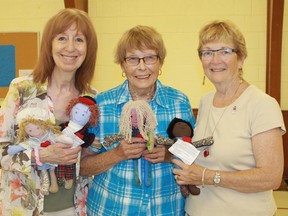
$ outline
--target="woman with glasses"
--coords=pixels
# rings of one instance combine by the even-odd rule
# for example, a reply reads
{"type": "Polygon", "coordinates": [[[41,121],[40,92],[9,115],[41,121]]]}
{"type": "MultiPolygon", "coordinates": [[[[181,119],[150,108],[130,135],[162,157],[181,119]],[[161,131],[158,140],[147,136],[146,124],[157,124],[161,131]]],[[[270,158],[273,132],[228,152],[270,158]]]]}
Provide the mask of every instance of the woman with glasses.
{"type": "Polygon", "coordinates": [[[194,141],[208,137],[212,137],[214,141],[213,145],[203,151],[191,166],[183,164],[180,160],[172,160],[184,170],[177,169],[173,170],[178,184],[190,184],[202,186],[200,196],[189,196],[186,201],[185,212],[191,216],[198,216],[203,215],[208,216],[223,215],[244,216],[272,216],[276,211],[276,206],[273,197],[272,191],[280,186],[283,170],[283,158],[282,135],[286,132],[280,108],[276,100],[245,81],[242,76],[242,68],[247,55],[245,40],[241,32],[231,23],[227,21],[213,21],[200,30],[198,51],[205,74],[215,87],[217,91],[206,94],[201,100],[193,139],[194,141]]]}
{"type": "Polygon", "coordinates": [[[99,125],[94,130],[95,135],[99,138],[103,148],[98,149],[92,148],[86,154],[81,161],[81,175],[94,175],[94,180],[88,196],[87,203],[88,215],[110,216],[113,215],[158,215],[175,216],[184,215],[184,198],[181,194],[179,186],[176,183],[172,171],[173,168],[167,146],[156,143],[151,153],[146,148],[146,141],[141,138],[132,137],[131,143],[124,139],[115,142],[110,146],[103,146],[104,138],[119,133],[119,122],[123,106],[129,101],[143,100],[148,102],[153,111],[156,116],[158,124],[155,133],[168,138],[166,131],[170,122],[176,117],[181,118],[189,122],[194,126],[195,122],[189,101],[186,95],[177,90],[162,84],[158,79],[166,54],[166,50],[161,35],[153,28],[146,26],[137,26],[124,33],[119,42],[116,51],[115,58],[115,62],[121,66],[122,74],[126,79],[122,84],[112,89],[97,95],[96,101],[99,106],[100,114],[99,125]],[[138,184],[135,182],[133,165],[135,160],[142,157],[151,163],[151,185],[146,185],[143,181],[138,184]]]}

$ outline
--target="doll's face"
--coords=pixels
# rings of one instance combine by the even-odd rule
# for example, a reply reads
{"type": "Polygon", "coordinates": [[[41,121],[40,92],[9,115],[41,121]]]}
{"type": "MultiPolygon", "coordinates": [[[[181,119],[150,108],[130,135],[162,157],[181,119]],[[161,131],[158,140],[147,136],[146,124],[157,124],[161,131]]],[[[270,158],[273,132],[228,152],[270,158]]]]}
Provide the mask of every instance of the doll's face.
{"type": "Polygon", "coordinates": [[[91,111],[90,111],[88,106],[84,104],[80,103],[77,103],[72,109],[70,113],[70,120],[75,123],[82,126],[86,125],[89,120],[89,119],[91,115],[91,111]]]}
{"type": "Polygon", "coordinates": [[[135,109],[132,109],[131,112],[131,119],[132,127],[134,128],[138,128],[137,119],[137,114],[135,109]]]}
{"type": "Polygon", "coordinates": [[[180,137],[184,136],[188,137],[192,137],[192,132],[190,127],[184,122],[177,122],[174,126],[174,127],[172,131],[173,135],[176,137],[180,137]]]}
{"type": "Polygon", "coordinates": [[[24,129],[27,134],[32,137],[40,138],[45,135],[45,131],[38,125],[33,123],[29,123],[25,125],[24,129]]]}
{"type": "MultiPolygon", "coordinates": [[[[131,119],[132,127],[134,128],[138,128],[137,115],[136,109],[131,109],[131,119]]],[[[143,116],[144,120],[144,124],[145,124],[145,120],[147,115],[146,111],[143,112],[144,118],[143,116]]]]}

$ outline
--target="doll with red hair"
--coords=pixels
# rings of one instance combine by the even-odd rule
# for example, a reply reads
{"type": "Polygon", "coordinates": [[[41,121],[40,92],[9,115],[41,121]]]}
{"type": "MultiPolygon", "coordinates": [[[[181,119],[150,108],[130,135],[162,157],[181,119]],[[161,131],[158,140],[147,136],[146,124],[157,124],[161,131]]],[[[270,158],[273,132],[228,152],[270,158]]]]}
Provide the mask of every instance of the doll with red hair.
{"type": "MultiPolygon", "coordinates": [[[[93,126],[97,125],[99,113],[98,106],[93,98],[89,96],[81,96],[70,101],[66,109],[66,115],[70,117],[70,121],[60,125],[62,128],[62,133],[67,135],[72,138],[74,147],[81,145],[81,147],[86,148],[92,144],[95,138],[94,134],[89,132],[88,129],[89,126],[93,126]]],[[[65,189],[71,189],[73,184],[74,170],[76,166],[76,172],[79,172],[79,164],[74,165],[62,165],[57,167],[56,174],[58,180],[58,184],[64,184],[65,189]]]]}

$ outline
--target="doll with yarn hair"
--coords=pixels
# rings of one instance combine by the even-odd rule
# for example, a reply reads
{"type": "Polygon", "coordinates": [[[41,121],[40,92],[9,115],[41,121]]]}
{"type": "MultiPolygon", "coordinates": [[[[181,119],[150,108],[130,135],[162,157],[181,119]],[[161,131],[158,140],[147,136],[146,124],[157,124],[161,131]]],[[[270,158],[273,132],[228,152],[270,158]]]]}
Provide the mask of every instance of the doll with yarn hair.
{"type": "MultiPolygon", "coordinates": [[[[62,129],[62,133],[70,137],[73,141],[73,147],[81,145],[82,148],[86,148],[92,144],[95,138],[95,134],[88,132],[88,126],[95,126],[98,121],[99,113],[98,106],[93,98],[89,96],[81,96],[70,101],[66,109],[66,114],[71,119],[65,123],[60,125],[62,129]]],[[[56,175],[59,179],[63,179],[64,183],[64,187],[67,189],[72,189],[75,165],[60,165],[57,169],[56,175]]],[[[76,165],[76,172],[79,173],[80,168],[78,162],[76,165]]],[[[79,157],[80,160],[80,154],[79,157]]]]}
{"type": "MultiPolygon", "coordinates": [[[[174,139],[176,142],[178,138],[188,143],[192,143],[192,138],[194,134],[194,131],[192,125],[188,122],[182,119],[177,118],[175,117],[170,123],[168,126],[167,131],[169,138],[174,139]]],[[[192,195],[199,195],[200,193],[200,189],[194,185],[180,185],[180,190],[183,195],[183,196],[188,197],[188,196],[191,192],[192,195]]],[[[176,158],[180,160],[178,157],[174,156],[176,158]]],[[[180,169],[182,168],[178,167],[176,167],[180,169]]]]}
{"type": "MultiPolygon", "coordinates": [[[[147,141],[147,147],[148,151],[152,151],[154,147],[154,141],[155,143],[154,137],[155,129],[157,125],[157,121],[155,115],[147,102],[142,100],[135,101],[130,101],[126,103],[123,107],[120,120],[120,133],[124,138],[130,142],[132,137],[140,137],[147,141]]],[[[150,187],[152,179],[151,178],[151,166],[150,162],[142,158],[134,159],[134,176],[136,185],[141,185],[143,181],[146,187],[150,187]],[[144,166],[144,174],[142,179],[141,166],[143,160],[144,166]]]]}
{"type": "MultiPolygon", "coordinates": [[[[16,121],[18,126],[16,141],[17,145],[9,146],[8,150],[8,154],[13,157],[17,153],[26,149],[34,149],[36,161],[36,167],[41,173],[41,183],[40,192],[45,195],[49,195],[49,192],[54,193],[58,189],[57,181],[54,170],[57,165],[53,164],[44,163],[44,164],[39,161],[39,150],[46,147],[51,144],[54,144],[61,133],[60,127],[53,124],[50,120],[46,110],[36,107],[34,108],[26,108],[19,112],[16,117],[16,121]],[[50,180],[48,179],[50,174],[50,180]]],[[[66,137],[65,142],[68,143],[72,143],[72,140],[66,137]]],[[[62,136],[62,141],[64,138],[62,136]]]]}
{"type": "MultiPolygon", "coordinates": [[[[146,101],[142,100],[133,101],[131,100],[124,105],[122,110],[120,119],[119,123],[120,133],[116,134],[105,136],[104,140],[103,145],[106,148],[123,139],[127,139],[130,143],[133,137],[139,137],[144,139],[147,143],[147,147],[148,151],[153,151],[155,141],[154,136],[155,130],[157,126],[157,120],[154,113],[149,105],[146,101]]],[[[151,176],[151,164],[146,160],[142,158],[137,159],[133,159],[134,167],[134,175],[135,183],[140,186],[144,181],[144,185],[148,187],[150,186],[152,181],[151,176]],[[144,171],[143,176],[141,170],[143,160],[144,167],[144,171]]]]}
{"type": "MultiPolygon", "coordinates": [[[[95,138],[94,134],[88,132],[88,126],[94,126],[98,123],[99,113],[98,106],[93,98],[89,96],[81,96],[70,101],[66,109],[66,115],[70,117],[70,120],[64,124],[60,125],[64,128],[62,132],[70,136],[76,135],[74,136],[76,140],[76,136],[82,140],[80,144],[82,148],[86,148],[92,144],[95,138]]],[[[75,143],[75,145],[80,145],[76,143],[75,143]]]]}
{"type": "MultiPolygon", "coordinates": [[[[189,122],[182,119],[178,118],[175,117],[169,124],[167,129],[167,133],[170,139],[171,139],[175,142],[179,139],[183,140],[184,141],[188,144],[192,144],[193,146],[197,148],[201,148],[209,146],[213,144],[212,140],[204,140],[206,141],[201,140],[197,142],[192,142],[192,138],[194,134],[194,131],[192,126],[189,122]]],[[[182,194],[185,198],[189,196],[189,194],[195,195],[199,195],[200,193],[200,189],[194,185],[180,185],[180,190],[182,194]]],[[[174,157],[180,160],[181,159],[175,156],[174,157]]],[[[177,166],[176,168],[182,169],[181,168],[177,166]]]]}

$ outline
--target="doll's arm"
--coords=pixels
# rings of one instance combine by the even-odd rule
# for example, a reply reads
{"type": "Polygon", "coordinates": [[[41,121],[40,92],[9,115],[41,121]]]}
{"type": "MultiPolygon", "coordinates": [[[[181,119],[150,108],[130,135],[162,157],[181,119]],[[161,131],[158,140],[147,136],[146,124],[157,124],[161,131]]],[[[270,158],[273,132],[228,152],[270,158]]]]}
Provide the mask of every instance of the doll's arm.
{"type": "Polygon", "coordinates": [[[196,148],[211,146],[214,142],[212,135],[211,137],[209,137],[190,143],[196,148]]]}
{"type": "Polygon", "coordinates": [[[95,138],[95,134],[91,133],[90,133],[86,131],[84,135],[83,142],[84,140],[84,144],[81,145],[82,148],[86,148],[90,146],[93,142],[95,138]]]}
{"type": "MultiPolygon", "coordinates": [[[[213,137],[209,137],[193,142],[188,142],[191,143],[194,147],[198,148],[202,147],[211,146],[214,142],[213,137]]],[[[156,138],[157,144],[164,145],[173,145],[177,140],[176,138],[175,140],[173,139],[167,138],[159,134],[156,134],[156,138]]]]}
{"type": "Polygon", "coordinates": [[[16,154],[25,150],[27,148],[25,148],[20,145],[10,145],[9,147],[8,145],[8,149],[7,152],[9,156],[12,156],[16,154]]]}
{"type": "Polygon", "coordinates": [[[19,172],[26,173],[31,173],[31,165],[32,149],[30,148],[25,148],[21,151],[18,151],[20,148],[17,150],[13,147],[12,146],[11,153],[13,153],[13,150],[15,154],[12,154],[11,157],[8,153],[8,149],[10,148],[10,144],[9,146],[6,146],[1,149],[2,155],[1,163],[1,167],[3,170],[19,172]]]}
{"type": "Polygon", "coordinates": [[[159,134],[156,134],[156,140],[157,144],[162,145],[166,145],[170,146],[174,144],[175,142],[175,140],[168,138],[165,137],[159,134]]]}
{"type": "Polygon", "coordinates": [[[124,136],[120,134],[116,134],[109,136],[105,136],[103,144],[104,147],[108,147],[112,145],[117,142],[118,142],[123,139],[124,139],[124,136]]]}

